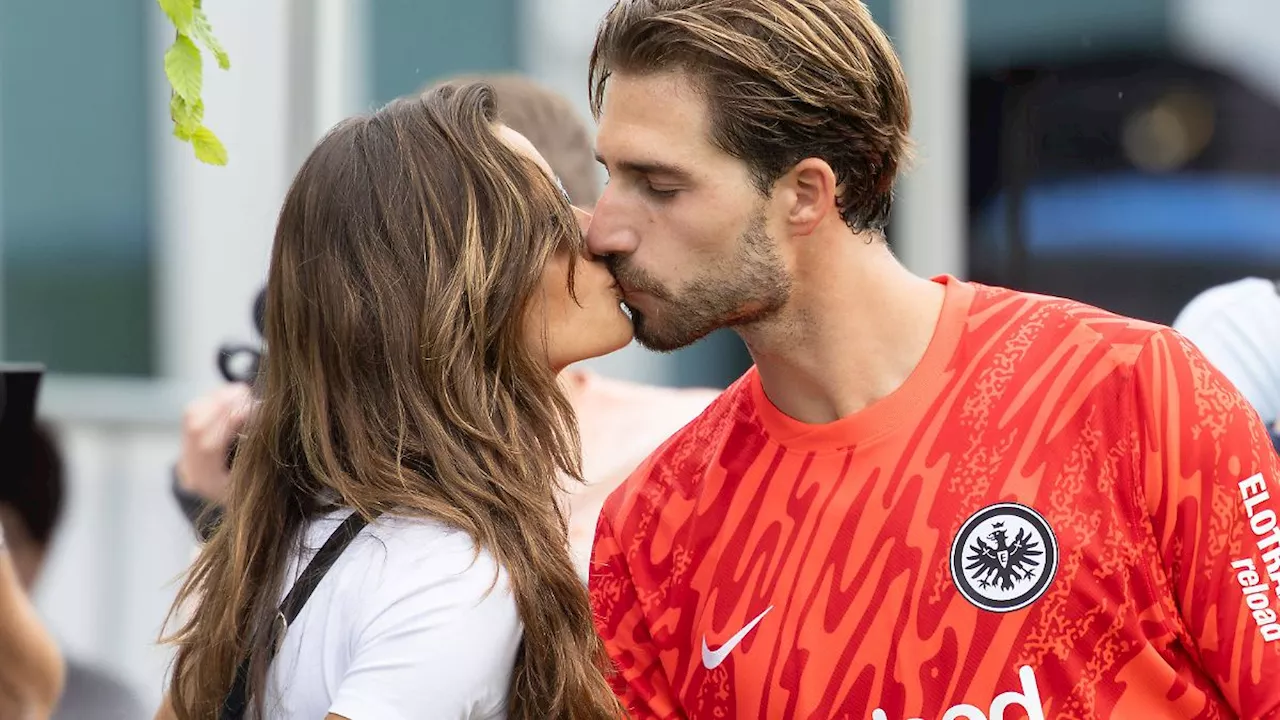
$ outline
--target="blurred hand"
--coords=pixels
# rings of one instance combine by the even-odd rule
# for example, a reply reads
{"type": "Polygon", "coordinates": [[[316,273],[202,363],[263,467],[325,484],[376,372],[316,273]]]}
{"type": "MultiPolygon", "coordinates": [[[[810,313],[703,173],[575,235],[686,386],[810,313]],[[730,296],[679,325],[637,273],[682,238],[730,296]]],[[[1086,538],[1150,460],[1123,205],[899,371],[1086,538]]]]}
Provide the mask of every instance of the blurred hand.
{"type": "Polygon", "coordinates": [[[53,638],[42,624],[19,581],[7,550],[0,544],[0,718],[17,718],[46,720],[51,717],[62,690],[65,674],[63,659],[53,638]]]}
{"type": "Polygon", "coordinates": [[[232,443],[244,425],[255,405],[249,386],[242,383],[232,383],[190,403],[184,413],[181,452],[177,465],[178,483],[182,489],[214,504],[220,504],[224,501],[230,481],[228,458],[232,443]]]}

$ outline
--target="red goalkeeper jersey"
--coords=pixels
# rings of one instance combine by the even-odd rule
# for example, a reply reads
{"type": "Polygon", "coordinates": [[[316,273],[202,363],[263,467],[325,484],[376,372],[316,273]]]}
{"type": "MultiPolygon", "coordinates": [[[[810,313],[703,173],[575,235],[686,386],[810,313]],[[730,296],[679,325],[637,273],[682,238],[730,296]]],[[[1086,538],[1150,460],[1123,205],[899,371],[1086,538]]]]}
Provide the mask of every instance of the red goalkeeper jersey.
{"type": "Polygon", "coordinates": [[[829,424],[808,425],[785,416],[769,402],[753,369],[652,456],[608,501],[598,526],[590,584],[600,630],[618,670],[614,687],[637,718],[926,720],[1280,718],[1280,461],[1257,414],[1195,348],[1171,330],[1076,303],[945,279],[947,299],[927,354],[901,388],[863,411],[829,424]]]}

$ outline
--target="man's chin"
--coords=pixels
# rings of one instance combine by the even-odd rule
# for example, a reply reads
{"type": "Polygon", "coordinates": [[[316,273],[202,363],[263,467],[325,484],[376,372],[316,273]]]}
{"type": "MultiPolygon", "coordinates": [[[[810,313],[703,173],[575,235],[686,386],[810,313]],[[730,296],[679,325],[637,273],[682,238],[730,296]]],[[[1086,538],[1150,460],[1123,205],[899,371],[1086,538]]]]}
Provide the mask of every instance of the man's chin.
{"type": "Polygon", "coordinates": [[[652,351],[665,353],[675,351],[691,345],[723,327],[743,331],[768,321],[778,313],[783,305],[782,301],[774,303],[757,302],[743,305],[735,311],[716,315],[707,314],[688,319],[695,322],[687,322],[679,326],[655,321],[654,316],[647,314],[632,306],[628,306],[633,322],[635,341],[643,347],[652,351]]]}
{"type": "Polygon", "coordinates": [[[647,350],[663,353],[669,353],[683,348],[693,344],[712,332],[716,328],[711,328],[698,332],[672,332],[671,328],[656,327],[647,317],[632,310],[632,316],[635,341],[647,350]]]}
{"type": "Polygon", "coordinates": [[[668,342],[664,339],[640,334],[635,335],[635,342],[647,350],[660,353],[671,353],[684,347],[688,344],[675,344],[668,342]]]}

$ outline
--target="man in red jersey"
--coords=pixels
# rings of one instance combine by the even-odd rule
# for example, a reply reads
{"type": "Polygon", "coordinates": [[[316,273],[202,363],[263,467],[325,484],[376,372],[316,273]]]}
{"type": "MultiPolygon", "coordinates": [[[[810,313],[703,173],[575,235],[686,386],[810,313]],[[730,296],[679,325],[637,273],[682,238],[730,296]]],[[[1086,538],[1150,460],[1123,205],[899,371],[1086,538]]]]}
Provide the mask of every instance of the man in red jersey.
{"type": "Polygon", "coordinates": [[[908,150],[909,102],[900,62],[863,5],[853,0],[620,0],[601,24],[592,59],[598,157],[612,175],[587,237],[591,251],[610,258],[643,342],[659,351],[687,345],[719,326],[736,327],[757,364],[700,416],[661,447],[607,502],[597,529],[591,583],[602,635],[619,670],[615,688],[638,718],[1013,720],[1017,718],[1280,718],[1280,464],[1257,415],[1198,351],[1171,330],[1070,302],[942,278],[918,279],[897,262],[883,239],[894,180],[908,150]]]}

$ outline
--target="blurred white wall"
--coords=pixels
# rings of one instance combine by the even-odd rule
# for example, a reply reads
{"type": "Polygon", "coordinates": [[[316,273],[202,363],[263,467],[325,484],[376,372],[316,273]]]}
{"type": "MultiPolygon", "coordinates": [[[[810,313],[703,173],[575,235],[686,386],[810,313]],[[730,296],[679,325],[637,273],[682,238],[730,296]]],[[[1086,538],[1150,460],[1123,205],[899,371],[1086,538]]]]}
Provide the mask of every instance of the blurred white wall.
{"type": "MultiPolygon", "coordinates": [[[[213,27],[232,58],[232,70],[223,73],[206,61],[204,91],[207,124],[226,144],[230,160],[225,168],[196,163],[189,148],[159,128],[153,135],[159,161],[156,186],[159,309],[162,371],[168,377],[187,379],[209,388],[219,381],[210,351],[228,340],[254,340],[249,304],[265,278],[275,220],[293,169],[287,165],[294,138],[291,130],[290,3],[222,0],[207,7],[213,27]]],[[[159,61],[172,33],[157,11],[155,32],[156,82],[154,115],[162,119],[167,96],[159,61]]]]}
{"type": "Polygon", "coordinates": [[[944,274],[964,278],[966,270],[967,239],[966,174],[966,130],[967,126],[965,6],[963,0],[895,0],[892,9],[893,24],[892,33],[909,83],[912,107],[912,137],[916,145],[916,159],[899,181],[893,216],[892,241],[902,263],[918,275],[929,277],[944,274]]]}

